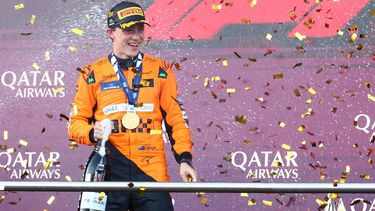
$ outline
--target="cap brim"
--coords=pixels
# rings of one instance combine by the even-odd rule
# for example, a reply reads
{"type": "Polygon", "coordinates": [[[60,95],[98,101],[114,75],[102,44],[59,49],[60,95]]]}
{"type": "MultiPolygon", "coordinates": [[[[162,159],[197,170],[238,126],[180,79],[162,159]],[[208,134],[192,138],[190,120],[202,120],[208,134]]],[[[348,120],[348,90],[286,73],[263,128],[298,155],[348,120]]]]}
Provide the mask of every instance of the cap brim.
{"type": "Polygon", "coordinates": [[[141,23],[145,24],[149,26],[151,25],[145,20],[142,20],[138,21],[132,21],[127,23],[123,23],[118,26],[122,29],[125,29],[130,27],[136,24],[141,23]]]}

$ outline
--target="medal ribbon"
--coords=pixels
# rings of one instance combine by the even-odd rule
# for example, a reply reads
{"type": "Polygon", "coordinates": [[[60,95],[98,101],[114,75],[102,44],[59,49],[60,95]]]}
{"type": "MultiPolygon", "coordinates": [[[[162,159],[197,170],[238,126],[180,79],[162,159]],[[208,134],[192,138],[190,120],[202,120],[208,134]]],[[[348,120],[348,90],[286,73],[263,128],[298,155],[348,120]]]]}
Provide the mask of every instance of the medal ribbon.
{"type": "Polygon", "coordinates": [[[114,70],[126,95],[128,99],[128,103],[134,108],[134,106],[137,102],[139,94],[139,89],[142,76],[142,61],[143,57],[141,52],[139,52],[137,57],[136,66],[136,72],[134,78],[133,89],[131,90],[126,78],[119,65],[119,63],[113,53],[110,56],[110,60],[114,70]]]}

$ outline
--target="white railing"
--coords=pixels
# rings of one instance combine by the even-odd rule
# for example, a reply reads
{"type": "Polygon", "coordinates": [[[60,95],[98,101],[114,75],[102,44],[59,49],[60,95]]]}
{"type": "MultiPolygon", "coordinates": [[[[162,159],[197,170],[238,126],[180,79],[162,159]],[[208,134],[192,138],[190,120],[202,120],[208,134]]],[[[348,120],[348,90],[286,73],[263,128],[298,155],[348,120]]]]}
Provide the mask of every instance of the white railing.
{"type": "Polygon", "coordinates": [[[36,181],[0,181],[0,191],[56,191],[69,192],[92,191],[102,191],[106,192],[111,191],[128,191],[177,192],[195,192],[248,193],[375,193],[375,183],[340,183],[335,186],[331,183],[233,183],[229,182],[225,183],[211,182],[183,183],[185,182],[58,182],[46,181],[42,182],[36,181]]]}

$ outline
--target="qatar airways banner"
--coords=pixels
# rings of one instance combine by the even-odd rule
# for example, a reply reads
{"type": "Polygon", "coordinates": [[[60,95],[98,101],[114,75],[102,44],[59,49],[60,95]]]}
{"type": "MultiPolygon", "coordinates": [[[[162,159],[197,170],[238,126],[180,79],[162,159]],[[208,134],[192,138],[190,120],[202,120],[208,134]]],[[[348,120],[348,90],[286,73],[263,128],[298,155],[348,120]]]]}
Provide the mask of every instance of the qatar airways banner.
{"type": "MultiPolygon", "coordinates": [[[[174,64],[179,87],[189,119],[194,145],[194,164],[201,182],[320,183],[374,183],[375,135],[375,42],[374,27],[375,3],[371,0],[213,0],[206,1],[198,0],[179,1],[174,0],[138,1],[152,26],[146,28],[146,39],[142,51],[162,58],[174,64]]],[[[68,141],[67,128],[71,103],[76,91],[76,81],[80,73],[76,70],[111,52],[111,42],[105,33],[107,12],[118,1],[66,0],[2,0],[0,11],[0,181],[81,181],[84,164],[93,147],[72,144],[68,141]]],[[[182,193],[172,193],[175,210],[316,210],[328,203],[327,194],[182,193]]],[[[0,192],[0,210],[75,210],[78,204],[79,192],[0,192]]],[[[336,208],[351,210],[375,210],[375,196],[370,194],[330,194],[336,208]]],[[[167,152],[171,181],[179,181],[178,166],[171,152],[167,152]]],[[[170,149],[170,143],[165,142],[166,149],[170,149]]]]}

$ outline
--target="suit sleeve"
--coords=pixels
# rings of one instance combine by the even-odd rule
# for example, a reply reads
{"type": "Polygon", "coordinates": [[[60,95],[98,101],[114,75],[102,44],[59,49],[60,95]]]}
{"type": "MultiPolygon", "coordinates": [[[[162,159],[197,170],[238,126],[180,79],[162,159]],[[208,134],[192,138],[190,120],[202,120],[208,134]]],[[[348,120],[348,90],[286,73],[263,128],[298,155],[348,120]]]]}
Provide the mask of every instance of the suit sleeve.
{"type": "Polygon", "coordinates": [[[93,78],[95,74],[87,67],[82,70],[85,72],[80,74],[77,84],[77,92],[73,101],[72,105],[72,110],[70,116],[70,121],[68,129],[68,134],[70,139],[77,142],[81,144],[93,144],[93,126],[90,119],[94,118],[93,117],[96,104],[96,100],[94,87],[95,83],[91,83],[88,79],[93,78]],[[89,138],[91,133],[91,139],[89,138]]]}
{"type": "Polygon", "coordinates": [[[162,79],[161,86],[160,101],[161,109],[165,122],[166,130],[168,134],[172,147],[176,161],[179,163],[185,162],[191,164],[192,158],[192,146],[190,130],[188,127],[188,120],[186,114],[186,112],[183,107],[182,101],[177,92],[177,83],[173,72],[170,65],[166,65],[163,63],[161,67],[159,72],[164,70],[167,74],[165,79],[162,79]]]}

